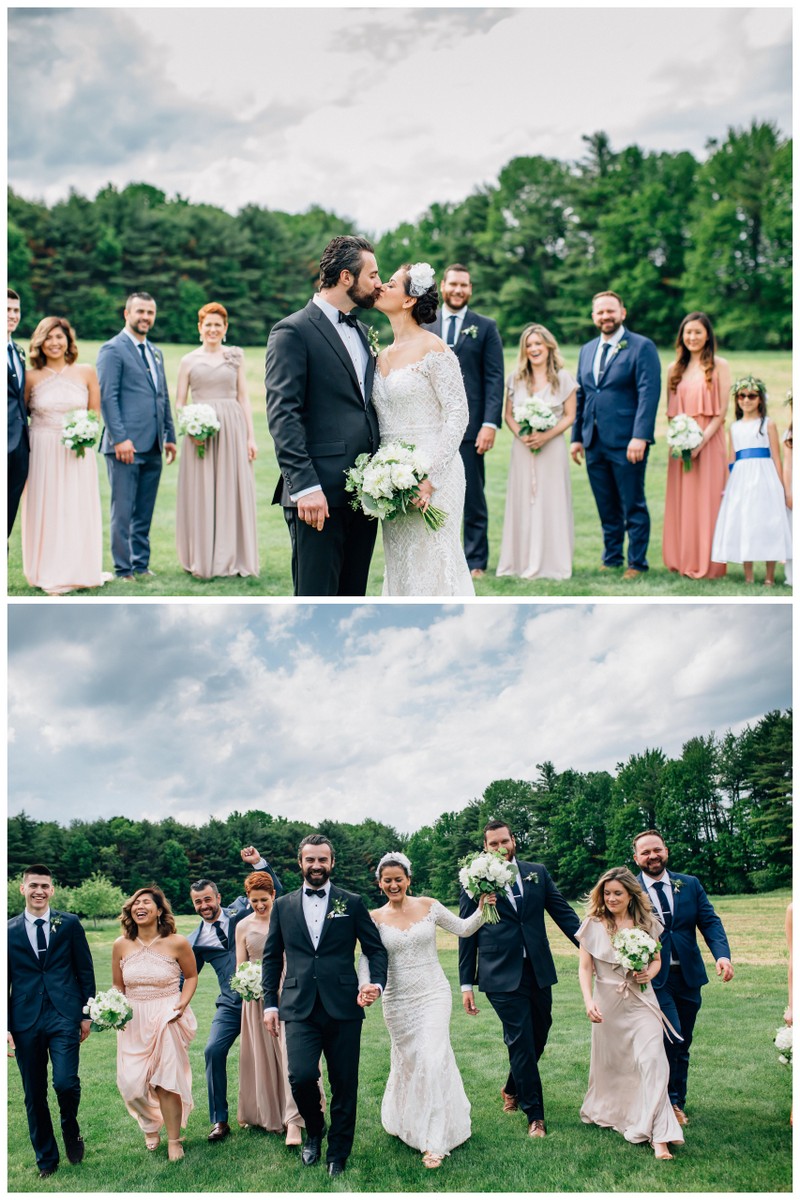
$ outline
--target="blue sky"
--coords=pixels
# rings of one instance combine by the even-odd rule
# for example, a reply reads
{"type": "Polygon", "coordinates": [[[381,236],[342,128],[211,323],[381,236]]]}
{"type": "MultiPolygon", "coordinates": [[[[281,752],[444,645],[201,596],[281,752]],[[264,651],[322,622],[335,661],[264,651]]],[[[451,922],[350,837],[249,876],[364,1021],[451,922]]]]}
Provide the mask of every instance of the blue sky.
{"type": "Polygon", "coordinates": [[[464,806],[496,778],[535,778],[537,763],[550,759],[558,769],[608,769],[653,745],[675,755],[690,736],[741,728],[772,709],[791,705],[791,606],[774,604],[375,604],[61,604],[9,604],[9,812],[62,821],[113,815],[194,822],[252,807],[288,817],[357,821],[371,815],[407,832],[464,806]]]}

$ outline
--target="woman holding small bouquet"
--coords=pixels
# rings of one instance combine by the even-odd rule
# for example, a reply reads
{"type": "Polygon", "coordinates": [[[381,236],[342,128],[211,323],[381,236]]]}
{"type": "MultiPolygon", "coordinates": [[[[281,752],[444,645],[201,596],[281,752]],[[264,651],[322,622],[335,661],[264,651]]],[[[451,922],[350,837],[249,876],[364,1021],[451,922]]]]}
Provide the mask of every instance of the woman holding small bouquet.
{"type": "Polygon", "coordinates": [[[191,401],[212,407],[220,424],[219,432],[205,440],[185,436],[179,464],[176,534],[178,558],[184,570],[201,579],[223,576],[257,576],[259,571],[254,471],[252,466],[257,454],[252,415],[247,392],[243,350],[224,345],[229,316],[223,305],[210,302],[199,309],[198,324],[201,346],[180,360],[176,402],[179,418],[191,392],[191,401]]]}
{"type": "Polygon", "coordinates": [[[102,524],[95,453],[86,451],[94,422],[94,442],[99,439],[100,392],[95,368],[77,363],[78,351],[73,326],[63,317],[45,317],[37,326],[30,345],[30,369],[26,372],[25,399],[30,415],[30,466],[22,503],[22,547],[23,569],[28,583],[56,596],[78,589],[101,586],[113,576],[102,571],[102,524]],[[79,421],[85,431],[78,441],[68,436],[64,427],[79,421]]]}
{"type": "Polygon", "coordinates": [[[512,443],[501,549],[496,574],[530,579],[541,578],[563,580],[571,578],[574,543],[574,528],[568,450],[563,435],[574,423],[576,403],[576,380],[565,370],[557,341],[545,326],[533,323],[524,329],[520,339],[518,361],[506,384],[505,420],[515,439],[512,443]]]}
{"type": "MultiPolygon", "coordinates": [[[[426,1168],[438,1168],[452,1149],[466,1141],[471,1134],[470,1109],[449,1039],[452,993],[439,961],[436,943],[437,926],[461,938],[475,933],[484,920],[484,904],[494,905],[494,897],[481,896],[478,910],[466,920],[454,916],[434,898],[410,896],[411,863],[402,852],[391,852],[381,857],[376,870],[377,883],[387,903],[370,913],[388,954],[387,984],[383,994],[383,1011],[391,1042],[391,1068],[380,1110],[383,1129],[423,1153],[422,1162],[426,1168]]],[[[359,982],[369,983],[369,961],[363,954],[359,962],[359,982]]]]}
{"type": "Polygon", "coordinates": [[[112,947],[112,978],[114,987],[124,994],[134,1010],[132,1019],[117,1035],[117,1084],[129,1113],[137,1120],[144,1135],[146,1150],[155,1151],[159,1145],[161,1125],[166,1126],[169,1160],[174,1161],[184,1157],[181,1132],[193,1107],[192,1076],[187,1049],[197,1032],[197,1023],[189,1005],[197,986],[197,968],[194,954],[188,940],[177,933],[171,906],[158,886],[139,888],[123,906],[120,918],[123,932],[112,947]]]}
{"type": "Polygon", "coordinates": [[[588,1089],[580,1113],[582,1121],[617,1130],[631,1143],[650,1142],[657,1159],[672,1159],[668,1144],[683,1144],[683,1135],[668,1095],[669,1067],[663,1040],[664,1036],[679,1037],[663,1016],[651,984],[661,967],[659,936],[662,928],[633,872],[623,867],[606,870],[588,896],[585,920],[575,935],[580,945],[579,979],[588,1018],[592,1023],[592,1046],[588,1089]]]}
{"type": "Polygon", "coordinates": [[[710,561],[713,535],[727,479],[727,455],[724,430],[731,380],[727,361],[716,353],[716,341],[711,321],[705,313],[695,311],[688,314],[681,323],[676,341],[676,358],[667,372],[667,414],[671,421],[678,417],[690,418],[698,427],[700,441],[691,452],[690,469],[685,471],[681,456],[669,458],[662,546],[664,563],[670,570],[690,578],[718,578],[725,574],[725,564],[710,561]]]}

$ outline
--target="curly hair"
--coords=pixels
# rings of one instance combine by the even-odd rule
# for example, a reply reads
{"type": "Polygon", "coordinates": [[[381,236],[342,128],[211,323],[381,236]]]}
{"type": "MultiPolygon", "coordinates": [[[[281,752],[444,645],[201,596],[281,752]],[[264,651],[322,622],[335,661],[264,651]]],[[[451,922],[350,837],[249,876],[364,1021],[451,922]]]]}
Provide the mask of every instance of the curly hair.
{"type": "Polygon", "coordinates": [[[709,317],[704,312],[694,311],[685,316],[680,325],[675,344],[676,358],[668,370],[669,391],[676,391],[691,358],[690,352],[684,343],[684,332],[687,324],[694,321],[703,325],[707,334],[707,340],[700,353],[700,359],[704,372],[707,386],[711,386],[715,365],[715,356],[717,344],[712,324],[709,317]]]}
{"type": "Polygon", "coordinates": [[[340,235],[331,239],[323,252],[320,261],[320,288],[334,288],[339,282],[341,273],[346,270],[357,280],[362,268],[362,258],[364,253],[374,253],[374,246],[365,238],[353,235],[340,235]]]}
{"type": "Polygon", "coordinates": [[[524,380],[528,393],[532,395],[534,391],[533,370],[527,355],[526,344],[529,337],[533,334],[538,335],[547,348],[548,352],[546,372],[548,381],[554,390],[558,385],[558,373],[564,364],[556,339],[545,326],[534,322],[525,327],[520,337],[518,359],[514,376],[514,380],[524,380]]]}
{"type": "Polygon", "coordinates": [[[51,316],[42,319],[37,325],[30,342],[30,361],[33,368],[42,369],[47,366],[47,360],[41,347],[53,329],[60,328],[66,334],[68,344],[64,356],[67,364],[72,364],[78,359],[78,352],[75,331],[67,319],[63,317],[51,316]]]}
{"type": "Polygon", "coordinates": [[[162,890],[156,885],[138,888],[128,901],[124,903],[119,917],[124,937],[134,941],[138,935],[138,926],[131,915],[132,909],[137,899],[144,894],[150,895],[161,912],[157,925],[158,933],[162,937],[176,932],[176,924],[171,907],[162,890]]]}
{"type": "Polygon", "coordinates": [[[255,890],[263,890],[269,893],[274,898],[275,890],[272,878],[268,872],[260,871],[254,871],[245,878],[244,883],[244,888],[245,894],[249,897],[250,893],[255,890]]]}
{"type": "MultiPolygon", "coordinates": [[[[418,325],[431,324],[435,320],[439,300],[437,288],[435,281],[432,285],[416,298],[416,303],[411,311],[411,315],[418,325]]],[[[409,274],[412,263],[403,263],[400,269],[404,272],[403,283],[405,294],[411,298],[411,280],[409,274]]]]}
{"type": "Polygon", "coordinates": [[[614,919],[606,908],[604,898],[604,888],[607,883],[615,881],[620,883],[629,895],[628,913],[632,917],[635,926],[642,929],[652,936],[659,934],[660,928],[647,895],[631,871],[626,867],[615,867],[604,872],[584,900],[586,907],[586,916],[602,920],[611,932],[615,927],[614,919]]]}

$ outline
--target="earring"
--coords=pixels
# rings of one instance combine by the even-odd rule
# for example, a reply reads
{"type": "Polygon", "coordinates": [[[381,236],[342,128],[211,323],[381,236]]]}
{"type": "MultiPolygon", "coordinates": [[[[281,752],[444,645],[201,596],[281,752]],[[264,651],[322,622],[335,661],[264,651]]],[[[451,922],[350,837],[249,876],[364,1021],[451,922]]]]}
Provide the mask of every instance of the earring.
{"type": "Polygon", "coordinates": [[[224,343],[226,342],[227,334],[223,334],[222,341],[224,343]]]}

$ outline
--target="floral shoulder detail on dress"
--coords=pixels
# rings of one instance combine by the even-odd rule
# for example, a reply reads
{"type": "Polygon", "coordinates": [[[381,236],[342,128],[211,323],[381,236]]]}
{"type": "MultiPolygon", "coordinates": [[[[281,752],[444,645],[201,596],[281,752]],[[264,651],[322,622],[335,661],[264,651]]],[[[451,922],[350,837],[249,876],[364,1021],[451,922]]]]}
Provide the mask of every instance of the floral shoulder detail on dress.
{"type": "Polygon", "coordinates": [[[237,368],[237,370],[244,360],[243,350],[238,347],[225,347],[223,351],[224,360],[237,368]]]}

